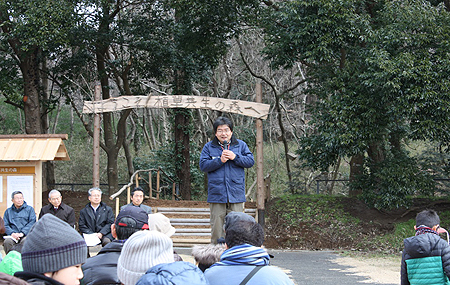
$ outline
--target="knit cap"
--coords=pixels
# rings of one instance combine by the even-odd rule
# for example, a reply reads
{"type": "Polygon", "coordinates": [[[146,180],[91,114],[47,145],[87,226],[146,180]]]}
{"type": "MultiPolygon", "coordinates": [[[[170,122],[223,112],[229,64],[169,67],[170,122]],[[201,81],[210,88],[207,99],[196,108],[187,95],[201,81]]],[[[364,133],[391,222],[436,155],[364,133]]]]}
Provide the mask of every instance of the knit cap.
{"type": "Polygon", "coordinates": [[[224,227],[223,225],[224,231],[227,231],[228,228],[235,223],[239,221],[247,221],[251,222],[256,223],[256,220],[251,216],[247,214],[242,212],[238,212],[232,211],[226,215],[224,222],[224,227]]]}
{"type": "Polygon", "coordinates": [[[164,215],[160,213],[156,213],[154,214],[150,214],[148,220],[150,230],[154,230],[165,234],[169,237],[170,237],[175,233],[176,229],[171,225],[170,220],[169,218],[164,215]]]}
{"type": "Polygon", "coordinates": [[[78,232],[67,223],[51,214],[45,214],[39,221],[35,223],[26,237],[22,250],[22,263],[24,271],[39,273],[54,272],[61,269],[84,263],[87,257],[87,246],[84,240],[78,232]]]}
{"type": "Polygon", "coordinates": [[[145,272],[150,268],[158,264],[165,263],[174,262],[173,249],[173,244],[171,239],[164,234],[156,231],[140,231],[135,233],[125,242],[118,260],[117,269],[117,275],[120,281],[125,285],[134,285],[145,272]]]}
{"type": "Polygon", "coordinates": [[[19,271],[23,271],[21,255],[21,253],[17,251],[13,250],[11,250],[3,259],[0,263],[0,271],[9,275],[14,275],[15,272],[19,271]]]}

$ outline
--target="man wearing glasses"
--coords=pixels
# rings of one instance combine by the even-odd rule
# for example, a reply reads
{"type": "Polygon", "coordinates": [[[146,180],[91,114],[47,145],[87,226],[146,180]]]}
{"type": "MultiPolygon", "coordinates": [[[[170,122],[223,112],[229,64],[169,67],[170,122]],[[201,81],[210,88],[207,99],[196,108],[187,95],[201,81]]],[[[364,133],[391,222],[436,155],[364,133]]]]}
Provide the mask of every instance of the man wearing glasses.
{"type": "Polygon", "coordinates": [[[244,212],[245,194],[245,168],[253,167],[254,161],[253,155],[244,141],[236,139],[233,133],[233,124],[229,118],[225,117],[219,117],[213,124],[215,135],[213,140],[205,144],[200,156],[200,169],[208,175],[208,201],[210,205],[211,242],[215,244],[218,238],[224,237],[223,225],[226,214],[231,211],[240,212],[244,212]]]}
{"type": "Polygon", "coordinates": [[[52,214],[69,224],[71,227],[75,227],[75,216],[74,209],[62,202],[62,197],[61,193],[57,190],[54,189],[49,192],[48,199],[50,204],[42,207],[39,216],[39,220],[44,215],[48,213],[52,214]]]}

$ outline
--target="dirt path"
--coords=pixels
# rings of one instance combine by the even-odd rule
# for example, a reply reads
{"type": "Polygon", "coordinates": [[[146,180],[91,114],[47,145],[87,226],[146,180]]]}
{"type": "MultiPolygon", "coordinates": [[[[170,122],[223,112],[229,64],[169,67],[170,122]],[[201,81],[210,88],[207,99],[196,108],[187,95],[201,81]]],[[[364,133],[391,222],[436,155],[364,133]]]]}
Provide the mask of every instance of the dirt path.
{"type": "Polygon", "coordinates": [[[349,266],[351,267],[343,271],[353,275],[366,277],[370,279],[363,283],[390,284],[399,284],[400,280],[400,269],[401,257],[340,257],[332,261],[340,265],[349,266]]]}

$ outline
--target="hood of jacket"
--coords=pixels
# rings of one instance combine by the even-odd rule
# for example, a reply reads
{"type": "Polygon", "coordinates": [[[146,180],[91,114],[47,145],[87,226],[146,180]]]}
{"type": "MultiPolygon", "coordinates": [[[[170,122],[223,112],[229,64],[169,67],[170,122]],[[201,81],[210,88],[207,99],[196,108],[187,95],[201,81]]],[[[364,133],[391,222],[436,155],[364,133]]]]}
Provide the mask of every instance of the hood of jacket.
{"type": "Polygon", "coordinates": [[[139,280],[135,285],[183,285],[187,284],[192,285],[207,285],[209,284],[206,278],[201,270],[196,266],[191,263],[182,261],[178,261],[176,262],[159,264],[149,269],[139,280]]]}
{"type": "Polygon", "coordinates": [[[418,258],[427,257],[431,255],[432,251],[438,247],[438,243],[441,238],[437,235],[431,233],[427,233],[408,238],[404,240],[405,252],[413,258],[418,258]]]}

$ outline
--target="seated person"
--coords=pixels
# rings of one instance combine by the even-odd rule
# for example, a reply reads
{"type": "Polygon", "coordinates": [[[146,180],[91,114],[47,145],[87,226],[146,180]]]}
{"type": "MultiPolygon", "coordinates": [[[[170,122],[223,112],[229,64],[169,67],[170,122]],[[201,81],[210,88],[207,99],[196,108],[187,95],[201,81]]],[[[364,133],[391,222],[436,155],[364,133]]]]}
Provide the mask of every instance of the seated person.
{"type": "Polygon", "coordinates": [[[131,198],[131,203],[130,203],[126,205],[122,206],[120,210],[122,210],[127,207],[132,206],[140,207],[140,208],[144,209],[147,213],[148,214],[152,214],[152,210],[151,207],[146,205],[142,204],[144,199],[144,192],[143,188],[139,187],[135,187],[131,193],[130,192],[131,198]]]}
{"type": "Polygon", "coordinates": [[[85,242],[78,232],[65,222],[51,214],[46,214],[32,227],[22,248],[22,259],[23,271],[17,272],[13,275],[32,284],[78,284],[83,275],[80,265],[86,261],[87,253],[87,246],[85,242]]]}
{"type": "Polygon", "coordinates": [[[61,193],[57,190],[54,189],[49,192],[48,198],[49,204],[42,207],[39,215],[39,219],[45,214],[49,213],[54,215],[62,220],[66,222],[71,226],[75,228],[75,213],[73,208],[69,206],[62,202],[62,197],[61,193]]]}
{"type": "Polygon", "coordinates": [[[227,249],[221,256],[220,261],[214,264],[205,271],[205,275],[211,285],[239,285],[247,276],[251,277],[246,284],[249,285],[270,285],[274,284],[287,285],[292,285],[294,284],[284,272],[275,267],[269,266],[269,262],[270,256],[262,247],[264,239],[264,235],[262,227],[257,222],[241,220],[235,222],[226,229],[225,236],[225,240],[227,249]]]}
{"type": "Polygon", "coordinates": [[[102,197],[102,192],[99,188],[95,187],[88,190],[88,198],[90,202],[80,211],[79,224],[79,230],[84,234],[91,234],[95,233],[101,241],[102,246],[104,246],[113,240],[111,232],[111,226],[114,222],[114,216],[112,208],[107,205],[101,201],[102,197]]]}
{"type": "Polygon", "coordinates": [[[103,247],[97,255],[89,258],[87,260],[82,266],[84,276],[80,283],[84,285],[95,284],[121,284],[117,276],[117,263],[125,241],[135,232],[149,229],[148,222],[147,224],[148,215],[144,210],[138,207],[127,207],[121,211],[112,225],[111,228],[112,236],[116,239],[104,247],[103,247]]]}
{"type": "Polygon", "coordinates": [[[5,254],[8,254],[18,243],[22,244],[24,242],[25,238],[36,221],[36,215],[33,207],[29,206],[24,200],[22,192],[18,191],[14,191],[11,196],[13,205],[7,209],[4,214],[4,220],[6,232],[7,237],[8,236],[12,238],[5,238],[3,245],[5,254]]]}

